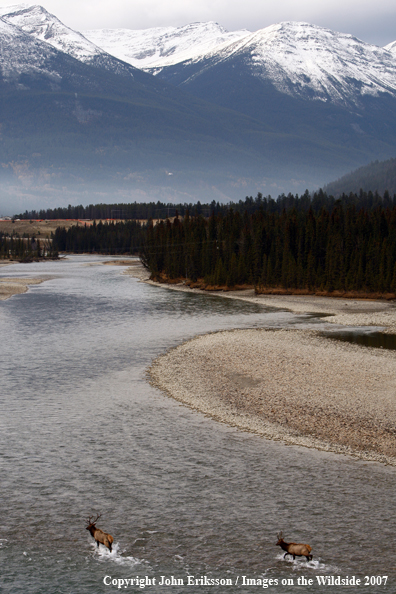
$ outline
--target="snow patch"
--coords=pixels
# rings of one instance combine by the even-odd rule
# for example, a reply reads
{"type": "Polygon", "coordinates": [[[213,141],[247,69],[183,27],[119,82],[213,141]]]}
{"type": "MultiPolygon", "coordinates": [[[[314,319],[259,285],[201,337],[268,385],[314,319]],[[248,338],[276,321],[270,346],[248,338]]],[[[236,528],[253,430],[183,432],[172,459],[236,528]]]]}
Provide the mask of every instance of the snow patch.
{"type": "Polygon", "coordinates": [[[83,35],[95,44],[114,56],[138,68],[145,69],[160,68],[195,58],[249,34],[247,30],[229,32],[214,22],[192,23],[181,27],[159,27],[142,30],[116,29],[83,30],[83,35]]]}
{"type": "Polygon", "coordinates": [[[378,96],[382,93],[396,94],[396,62],[393,55],[386,49],[366,43],[350,35],[302,22],[282,22],[244,36],[214,49],[203,56],[193,59],[197,65],[201,60],[205,68],[209,62],[213,66],[225,61],[237,60],[254,76],[272,83],[280,92],[308,100],[322,100],[344,105],[357,104],[363,96],[378,96]]]}

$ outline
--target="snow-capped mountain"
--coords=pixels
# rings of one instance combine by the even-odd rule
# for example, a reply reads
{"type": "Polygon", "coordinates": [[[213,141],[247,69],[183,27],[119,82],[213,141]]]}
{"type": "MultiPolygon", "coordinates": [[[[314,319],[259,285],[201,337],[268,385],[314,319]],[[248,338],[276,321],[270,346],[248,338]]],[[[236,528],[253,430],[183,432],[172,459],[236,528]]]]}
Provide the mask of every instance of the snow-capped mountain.
{"type": "Polygon", "coordinates": [[[389,43],[388,45],[384,46],[384,49],[391,52],[392,53],[396,55],[396,41],[389,43]]]}
{"type": "MultiPolygon", "coordinates": [[[[28,206],[29,195],[34,197],[36,207],[45,195],[49,201],[65,194],[64,200],[91,200],[94,193],[97,201],[111,201],[117,193],[122,201],[137,199],[171,199],[193,201],[205,197],[228,199],[238,193],[237,187],[246,188],[246,178],[253,180],[253,192],[258,189],[254,180],[262,176],[263,165],[268,163],[267,134],[269,127],[245,116],[199,100],[162,80],[106,54],[106,64],[95,61],[74,51],[81,47],[79,37],[74,45],[62,44],[62,51],[40,38],[42,31],[30,22],[27,32],[19,10],[12,10],[13,18],[19,25],[11,24],[10,10],[0,19],[0,205],[5,196],[24,196],[23,208],[28,206]],[[107,67],[111,64],[121,64],[122,70],[107,67]]],[[[34,11],[22,12],[23,18],[31,17],[34,11]]],[[[44,14],[44,21],[54,20],[44,14]]],[[[276,168],[271,163],[271,175],[276,168]]]]}
{"type": "MultiPolygon", "coordinates": [[[[46,77],[55,83],[60,81],[59,75],[52,63],[55,59],[57,54],[56,50],[46,43],[36,40],[13,25],[6,22],[0,18],[0,77],[9,82],[18,81],[21,75],[38,75],[46,77]]],[[[19,82],[20,88],[24,86],[22,82],[19,82]]]]}
{"type": "Polygon", "coordinates": [[[46,11],[42,6],[21,4],[23,5],[19,5],[6,7],[0,7],[0,15],[4,21],[17,27],[24,32],[33,36],[37,39],[45,42],[59,50],[64,52],[81,61],[87,62],[91,61],[94,57],[105,53],[105,51],[96,46],[79,33],[69,28],[53,15],[46,11]]]}
{"type": "Polygon", "coordinates": [[[232,63],[237,75],[242,71],[274,87],[278,92],[306,100],[329,102],[336,105],[355,105],[365,96],[376,97],[384,93],[396,96],[396,61],[390,51],[364,42],[350,35],[335,32],[325,28],[298,22],[283,22],[250,34],[202,56],[187,61],[174,67],[164,67],[161,72],[161,76],[187,88],[191,85],[197,87],[201,76],[207,77],[210,70],[219,72],[225,65],[232,63]]]}
{"type": "Polygon", "coordinates": [[[177,200],[231,199],[258,192],[300,191],[326,182],[370,161],[392,157],[396,151],[396,62],[392,47],[378,48],[349,36],[304,23],[284,22],[253,33],[245,31],[227,32],[215,23],[198,23],[184,27],[136,31],[123,30],[77,33],[38,5],[21,5],[0,8],[0,92],[1,106],[0,180],[6,180],[12,194],[16,178],[27,187],[34,182],[39,196],[48,180],[58,179],[61,187],[70,183],[83,192],[108,188],[111,193],[122,187],[124,198],[177,196],[177,200]]]}
{"type": "Polygon", "coordinates": [[[84,63],[102,67],[117,73],[127,75],[133,75],[133,70],[121,61],[87,39],[80,33],[66,26],[55,16],[39,5],[21,4],[12,6],[0,7],[0,17],[2,21],[16,27],[22,32],[84,63]]]}
{"type": "Polygon", "coordinates": [[[396,96],[396,42],[383,48],[368,44],[349,35],[305,23],[283,22],[252,33],[245,30],[229,32],[213,22],[195,23],[181,27],[154,28],[145,30],[107,29],[76,32],[65,25],[41,6],[22,4],[0,8],[0,18],[21,31],[85,63],[102,66],[120,73],[129,71],[125,63],[145,70],[192,91],[212,72],[217,72],[232,62],[236,77],[242,72],[273,86],[276,90],[289,96],[347,106],[357,105],[362,97],[389,93],[396,96]]]}
{"type": "Polygon", "coordinates": [[[214,22],[205,22],[201,23],[195,23],[180,27],[161,27],[142,30],[116,29],[83,30],[83,35],[95,44],[116,57],[136,67],[144,69],[158,69],[201,56],[217,48],[246,36],[249,32],[244,30],[229,32],[214,22]]]}

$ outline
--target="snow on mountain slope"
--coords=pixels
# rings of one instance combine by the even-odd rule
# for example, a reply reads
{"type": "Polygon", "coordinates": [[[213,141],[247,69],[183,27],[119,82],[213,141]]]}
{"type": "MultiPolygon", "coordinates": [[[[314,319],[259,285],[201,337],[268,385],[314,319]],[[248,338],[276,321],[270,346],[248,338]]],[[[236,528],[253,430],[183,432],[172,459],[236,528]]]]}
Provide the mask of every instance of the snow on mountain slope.
{"type": "Polygon", "coordinates": [[[95,44],[116,57],[136,67],[143,69],[155,69],[196,58],[218,47],[244,37],[250,33],[246,30],[229,32],[214,22],[192,23],[182,27],[161,27],[142,30],[116,29],[84,30],[83,35],[95,44]]]}
{"type": "MultiPolygon", "coordinates": [[[[51,60],[56,57],[57,51],[49,45],[33,38],[16,27],[6,22],[0,16],[0,73],[7,82],[16,81],[21,74],[38,75],[43,75],[52,79],[54,83],[58,83],[61,78],[56,71],[51,68],[51,60]],[[18,48],[17,52],[14,48],[18,48]]],[[[20,83],[19,87],[24,87],[20,83]]]]}
{"type": "Polygon", "coordinates": [[[396,41],[389,43],[388,45],[384,46],[384,49],[396,55],[396,41]]]}
{"type": "Polygon", "coordinates": [[[15,26],[38,39],[47,43],[81,61],[91,61],[93,57],[105,53],[103,50],[96,46],[79,33],[67,27],[53,15],[47,12],[43,7],[36,5],[15,5],[17,6],[3,7],[0,8],[0,16],[2,16],[3,20],[15,26]]]}
{"type": "MultiPolygon", "coordinates": [[[[305,23],[295,22],[283,22],[258,31],[210,52],[202,57],[189,60],[179,65],[179,70],[184,67],[188,78],[181,83],[186,85],[193,78],[197,85],[201,64],[202,72],[230,61],[257,77],[271,83],[280,92],[305,99],[327,101],[340,105],[356,104],[363,96],[377,96],[382,93],[389,93],[396,97],[396,62],[390,51],[364,42],[352,36],[305,23]]],[[[166,79],[166,74],[163,70],[162,74],[166,79]]]]}
{"type": "Polygon", "coordinates": [[[155,28],[135,31],[124,29],[83,31],[84,35],[72,30],[39,5],[22,4],[0,8],[0,16],[2,20],[29,35],[82,62],[103,67],[119,74],[131,75],[133,70],[128,64],[168,78],[166,71],[172,72],[177,67],[179,74],[185,69],[186,78],[176,83],[188,86],[192,77],[196,86],[199,81],[200,72],[218,68],[224,63],[234,62],[236,71],[243,72],[271,84],[282,93],[307,100],[316,100],[342,105],[356,105],[363,96],[377,96],[384,92],[396,97],[396,42],[383,48],[365,43],[351,36],[306,23],[288,22],[273,25],[252,34],[245,30],[229,32],[213,22],[195,23],[181,27],[155,28]]]}
{"type": "Polygon", "coordinates": [[[134,70],[130,65],[124,64],[118,59],[97,46],[82,35],[66,26],[56,17],[38,5],[21,4],[5,7],[0,7],[0,17],[6,22],[16,27],[25,33],[84,63],[102,67],[116,73],[131,76],[134,70]]]}

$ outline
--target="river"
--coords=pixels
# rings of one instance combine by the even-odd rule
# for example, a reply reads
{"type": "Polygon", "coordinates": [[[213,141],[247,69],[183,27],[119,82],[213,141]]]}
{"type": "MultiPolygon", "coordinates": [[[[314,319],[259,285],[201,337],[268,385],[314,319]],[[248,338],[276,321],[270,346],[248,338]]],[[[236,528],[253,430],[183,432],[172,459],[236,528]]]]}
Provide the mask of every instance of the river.
{"type": "Polygon", "coordinates": [[[176,292],[142,283],[123,273],[123,267],[100,264],[103,258],[75,255],[64,261],[11,265],[1,269],[1,276],[51,276],[46,282],[30,287],[28,293],[0,302],[0,351],[1,373],[0,418],[0,587],[13,594],[98,593],[122,590],[129,592],[259,592],[266,580],[274,580],[268,590],[277,593],[350,591],[349,587],[317,585],[317,576],[355,576],[363,585],[350,588],[371,593],[396,591],[394,543],[396,498],[395,468],[305,448],[291,447],[222,425],[168,398],[147,382],[146,371],[154,357],[197,334],[232,328],[322,324],[319,320],[219,297],[176,292]],[[283,529],[285,539],[312,544],[313,561],[285,559],[276,544],[277,533],[283,529]],[[85,528],[88,517],[101,512],[98,526],[114,536],[113,553],[97,547],[85,528]],[[146,579],[146,587],[116,580],[146,579]],[[301,579],[313,580],[312,586],[300,587],[301,579]],[[365,576],[378,581],[364,588],[365,576]],[[202,576],[202,584],[188,585],[202,576]],[[225,585],[210,585],[217,578],[225,585]]]}

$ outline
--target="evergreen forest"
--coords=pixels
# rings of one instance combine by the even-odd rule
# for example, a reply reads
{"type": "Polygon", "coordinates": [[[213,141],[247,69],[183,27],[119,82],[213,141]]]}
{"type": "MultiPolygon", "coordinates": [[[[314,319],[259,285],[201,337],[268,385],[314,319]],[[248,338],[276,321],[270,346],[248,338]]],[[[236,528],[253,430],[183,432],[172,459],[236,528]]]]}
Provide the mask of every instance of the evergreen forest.
{"type": "Polygon", "coordinates": [[[189,215],[148,225],[146,243],[141,254],[142,261],[157,280],[187,279],[205,288],[254,285],[259,293],[274,289],[335,292],[396,293],[396,207],[378,206],[372,209],[352,205],[346,206],[337,200],[331,210],[323,207],[317,212],[311,207],[307,210],[285,209],[281,212],[268,212],[261,208],[250,214],[246,211],[242,214],[230,207],[226,213],[213,214],[208,218],[189,215]]]}
{"type": "Polygon", "coordinates": [[[58,227],[52,237],[53,246],[56,251],[78,253],[96,253],[116,255],[119,254],[133,254],[138,255],[142,249],[146,238],[146,226],[135,220],[121,222],[101,222],[97,223],[94,221],[92,225],[76,226],[66,229],[63,227],[58,227]]]}
{"type": "Polygon", "coordinates": [[[52,241],[46,240],[40,240],[33,237],[21,237],[17,234],[9,235],[0,231],[0,259],[14,259],[22,262],[26,262],[45,258],[52,259],[58,259],[58,253],[56,248],[52,241]]]}
{"type": "MultiPolygon", "coordinates": [[[[209,289],[254,286],[257,292],[289,291],[294,292],[355,293],[396,297],[396,196],[391,197],[386,191],[382,196],[372,192],[344,195],[336,200],[321,190],[311,196],[306,192],[303,196],[283,195],[276,200],[259,194],[234,204],[193,205],[191,212],[186,204],[179,213],[165,218],[149,217],[147,222],[140,220],[111,221],[57,228],[46,248],[34,239],[0,236],[0,252],[3,258],[10,254],[21,259],[34,256],[54,255],[59,252],[139,255],[142,262],[150,272],[152,278],[165,282],[184,281],[191,285],[209,289]]],[[[156,206],[166,208],[170,206],[158,203],[147,206],[146,216],[156,206]]]]}

